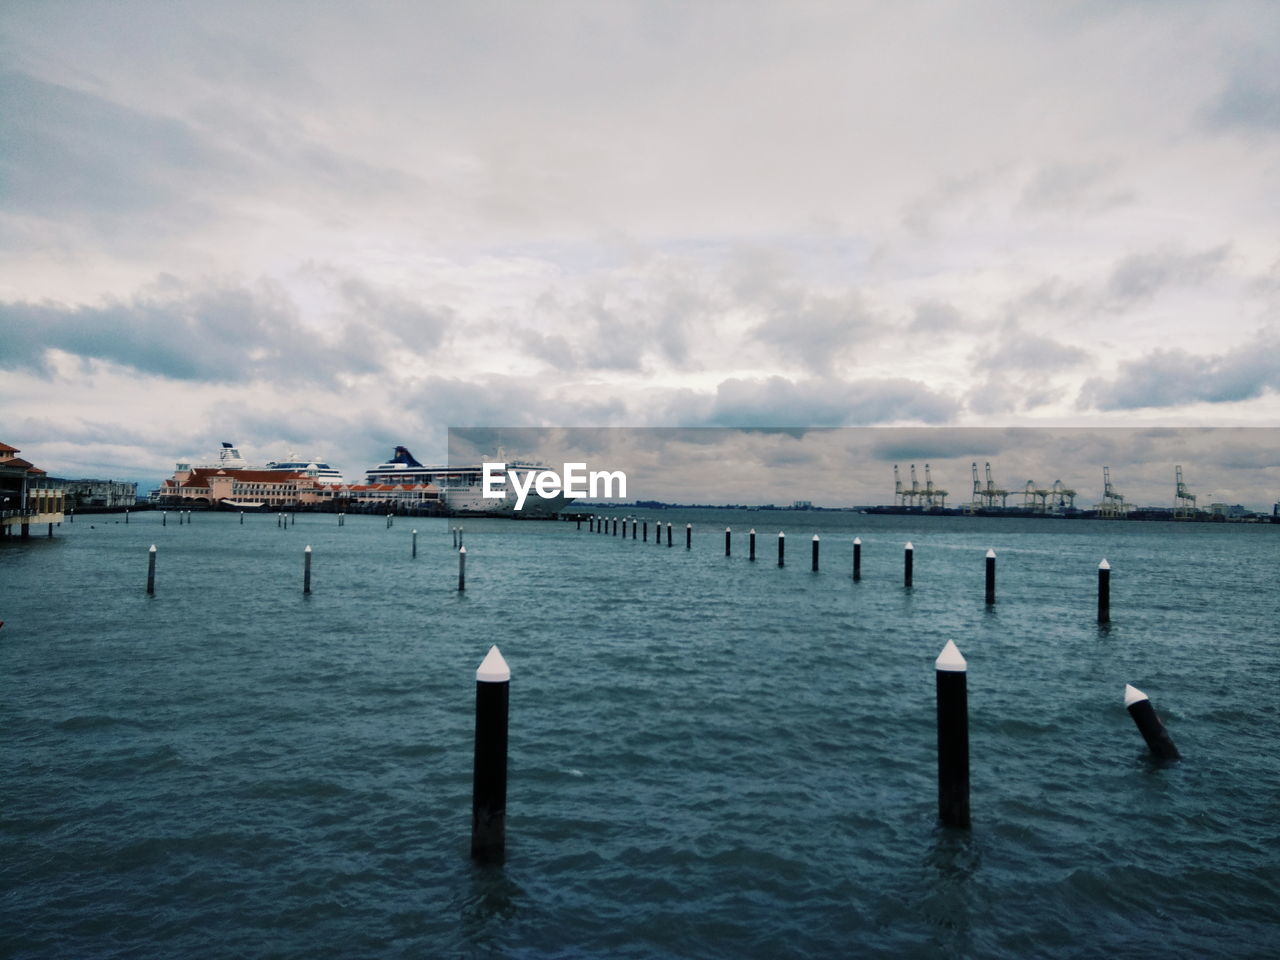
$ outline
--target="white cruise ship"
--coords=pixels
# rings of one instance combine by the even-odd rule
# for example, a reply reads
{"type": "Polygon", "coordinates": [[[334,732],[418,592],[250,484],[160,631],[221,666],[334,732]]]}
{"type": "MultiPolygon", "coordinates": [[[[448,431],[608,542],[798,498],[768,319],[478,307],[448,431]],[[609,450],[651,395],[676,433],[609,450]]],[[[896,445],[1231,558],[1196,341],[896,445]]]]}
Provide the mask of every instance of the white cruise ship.
{"type": "MultiPolygon", "coordinates": [[[[260,467],[250,466],[233,443],[222,442],[217,461],[213,462],[196,464],[196,469],[233,470],[261,470],[294,473],[298,473],[315,479],[322,484],[339,486],[345,484],[345,480],[339,471],[320,459],[307,460],[297,457],[292,451],[286,460],[272,461],[260,467]]],[[[176,470],[190,470],[192,466],[190,460],[176,463],[176,470]]]]}
{"type": "Polygon", "coordinates": [[[275,471],[299,473],[316,479],[319,483],[327,485],[343,485],[345,481],[341,473],[326,462],[319,459],[313,459],[309,460],[296,457],[295,453],[291,452],[286,460],[278,461],[269,461],[264,468],[269,471],[275,471]]]}
{"type": "MultiPolygon", "coordinates": [[[[425,466],[418,462],[405,446],[396,446],[392,459],[370,469],[367,473],[366,482],[372,484],[431,483],[439,489],[442,502],[451,514],[535,517],[553,516],[563,510],[573,500],[560,494],[550,498],[541,497],[531,488],[519,514],[515,512],[516,494],[510,483],[506,484],[506,497],[502,500],[483,497],[482,465],[425,466]]],[[[516,473],[523,479],[527,474],[545,469],[543,465],[524,462],[507,462],[506,469],[516,473]]]]}

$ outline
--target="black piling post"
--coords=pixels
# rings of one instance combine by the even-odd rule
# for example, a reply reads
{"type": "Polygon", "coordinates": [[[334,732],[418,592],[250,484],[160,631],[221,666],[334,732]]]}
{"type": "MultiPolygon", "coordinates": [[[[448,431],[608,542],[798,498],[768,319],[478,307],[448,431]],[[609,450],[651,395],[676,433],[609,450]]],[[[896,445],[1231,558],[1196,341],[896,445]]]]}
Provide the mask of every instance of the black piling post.
{"type": "Polygon", "coordinates": [[[411,539],[412,543],[411,552],[411,558],[416,559],[417,553],[417,537],[418,533],[416,529],[413,529],[411,539]]]}
{"type": "Polygon", "coordinates": [[[756,532],[753,527],[749,533],[749,561],[755,561],[756,557],[756,532]]]}
{"type": "Polygon", "coordinates": [[[480,862],[501,864],[505,857],[505,808],[506,802],[510,669],[496,646],[492,646],[476,672],[476,714],[473,777],[473,798],[471,844],[471,857],[480,862]]]}
{"type": "Polygon", "coordinates": [[[1102,623],[1110,623],[1110,566],[1107,560],[1103,559],[1100,563],[1098,569],[1097,622],[1102,623]]]}
{"type": "Polygon", "coordinates": [[[579,515],[576,519],[576,530],[580,531],[581,527],[581,516],[579,515]]]}
{"type": "Polygon", "coordinates": [[[854,538],[853,545],[853,555],[852,578],[855,582],[861,580],[861,553],[862,543],[859,536],[854,538]]]}
{"type": "Polygon", "coordinates": [[[618,534],[618,519],[614,518],[612,521],[612,535],[616,537],[618,534]]]}
{"type": "Polygon", "coordinates": [[[149,555],[147,581],[146,591],[148,595],[154,595],[155,591],[155,580],[156,560],[157,552],[156,547],[153,543],[149,550],[149,555]]]}
{"type": "Polygon", "coordinates": [[[459,559],[458,582],[458,591],[465,591],[465,576],[466,550],[465,546],[461,546],[458,552],[459,559]]]}
{"type": "Polygon", "coordinates": [[[686,550],[691,549],[692,526],[691,523],[686,523],[686,550]]]}
{"type": "Polygon", "coordinates": [[[642,528],[642,542],[648,542],[647,533],[648,535],[648,524],[647,520],[644,520],[642,528]]]}
{"type": "Polygon", "coordinates": [[[631,522],[631,537],[634,542],[637,538],[637,530],[639,521],[632,517],[631,522]]]}
{"type": "Polygon", "coordinates": [[[1131,685],[1126,684],[1124,693],[1126,707],[1136,724],[1152,754],[1158,758],[1166,760],[1180,760],[1180,754],[1170,737],[1146,694],[1131,685]]]}
{"type": "Polygon", "coordinates": [[[967,663],[954,643],[949,640],[935,662],[936,675],[939,817],[945,826],[963,828],[970,827],[969,786],[969,758],[967,700],[967,663]]]}
{"type": "Polygon", "coordinates": [[[914,550],[912,542],[908,542],[905,546],[904,551],[904,586],[910,588],[913,583],[913,556],[914,550]]]}
{"type": "Polygon", "coordinates": [[[667,545],[669,548],[673,546],[673,532],[672,523],[668,522],[666,526],[667,540],[667,545]]]}
{"type": "Polygon", "coordinates": [[[167,511],[162,511],[162,527],[167,527],[167,511]]]}
{"type": "Polygon", "coordinates": [[[303,589],[304,595],[311,593],[311,577],[312,555],[312,547],[308,544],[304,550],[304,584],[303,589]]]}
{"type": "Polygon", "coordinates": [[[985,559],[985,602],[989,605],[994,604],[996,599],[996,555],[993,549],[989,549],[986,554],[985,559]]]}
{"type": "Polygon", "coordinates": [[[130,511],[126,509],[125,512],[125,520],[126,526],[130,521],[130,511]]]}
{"type": "Polygon", "coordinates": [[[242,510],[239,515],[239,525],[244,525],[244,511],[242,510]]]}
{"type": "Polygon", "coordinates": [[[777,558],[777,564],[780,568],[785,565],[785,533],[780,531],[778,535],[777,548],[778,557],[777,558]]]}
{"type": "Polygon", "coordinates": [[[731,556],[731,528],[726,526],[725,535],[725,556],[727,557],[731,556]]]}
{"type": "Polygon", "coordinates": [[[819,562],[820,540],[819,535],[814,534],[812,540],[812,560],[811,569],[814,573],[819,571],[819,562]]]}

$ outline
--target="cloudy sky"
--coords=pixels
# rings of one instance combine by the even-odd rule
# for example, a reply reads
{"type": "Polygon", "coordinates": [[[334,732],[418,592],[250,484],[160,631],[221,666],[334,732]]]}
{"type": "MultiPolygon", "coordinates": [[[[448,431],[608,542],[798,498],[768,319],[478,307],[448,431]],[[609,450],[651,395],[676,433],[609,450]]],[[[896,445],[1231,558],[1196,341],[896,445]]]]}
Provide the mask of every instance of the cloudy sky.
{"type": "Polygon", "coordinates": [[[178,459],[207,457],[226,439],[256,462],[288,453],[326,457],[353,479],[404,442],[423,460],[444,458],[447,426],[1280,426],[1280,4],[1268,2],[728,2],[83,3],[34,1],[0,6],[0,437],[52,473],[158,481],[178,459]]]}

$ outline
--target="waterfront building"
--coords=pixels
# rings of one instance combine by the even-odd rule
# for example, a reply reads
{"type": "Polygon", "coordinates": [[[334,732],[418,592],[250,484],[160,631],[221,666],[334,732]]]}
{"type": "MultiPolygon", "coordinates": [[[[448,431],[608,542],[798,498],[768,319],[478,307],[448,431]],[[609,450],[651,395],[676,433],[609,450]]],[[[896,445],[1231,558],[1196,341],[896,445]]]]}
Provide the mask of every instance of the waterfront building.
{"type": "Polygon", "coordinates": [[[137,504],[137,483],[91,479],[80,479],[76,480],[64,480],[65,504],[68,511],[88,509],[112,509],[131,508],[137,504]]]}
{"type": "Polygon", "coordinates": [[[24,538],[29,536],[31,524],[48,524],[51,534],[53,524],[64,520],[64,498],[63,481],[48,477],[46,472],[18,455],[19,449],[0,442],[0,535],[10,535],[16,528],[24,538]]]}
{"type": "Polygon", "coordinates": [[[440,489],[432,483],[372,484],[349,484],[342,488],[349,504],[354,508],[380,512],[408,513],[415,514],[442,512],[440,489]]]}
{"type": "Polygon", "coordinates": [[[286,509],[301,506],[316,506],[332,501],[334,489],[300,473],[263,470],[194,468],[181,463],[172,477],[165,480],[158,492],[157,500],[160,506],[189,507],[209,507],[286,509]]]}

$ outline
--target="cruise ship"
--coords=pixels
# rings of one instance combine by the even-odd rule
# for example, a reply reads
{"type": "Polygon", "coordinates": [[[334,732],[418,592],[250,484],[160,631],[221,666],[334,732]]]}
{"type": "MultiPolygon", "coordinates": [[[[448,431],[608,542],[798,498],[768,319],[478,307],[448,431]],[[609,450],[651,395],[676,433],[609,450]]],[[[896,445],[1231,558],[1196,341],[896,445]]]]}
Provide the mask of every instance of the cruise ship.
{"type": "MultiPolygon", "coordinates": [[[[391,459],[367,471],[366,483],[374,484],[431,483],[439,489],[441,499],[449,513],[469,515],[512,516],[532,518],[555,516],[573,501],[562,494],[549,498],[541,497],[531,488],[518,515],[515,510],[516,495],[510,484],[506,484],[506,497],[502,500],[483,497],[483,470],[482,465],[424,466],[403,446],[396,446],[391,459]]],[[[546,469],[543,465],[526,462],[506,462],[506,468],[523,478],[528,474],[546,469]]]]}
{"type": "Polygon", "coordinates": [[[282,461],[269,461],[264,468],[269,471],[276,471],[298,473],[315,478],[319,483],[329,485],[342,485],[346,482],[338,470],[322,460],[316,459],[307,460],[299,458],[291,451],[288,458],[282,461]]]}
{"type": "MultiPolygon", "coordinates": [[[[315,479],[320,483],[328,485],[343,485],[345,481],[341,473],[326,462],[318,459],[307,460],[299,458],[291,451],[286,461],[269,461],[264,467],[251,467],[233,443],[222,442],[217,461],[213,462],[196,464],[194,468],[205,470],[261,470],[301,474],[315,479]]],[[[176,463],[176,470],[189,470],[193,468],[190,461],[176,463]]]]}

